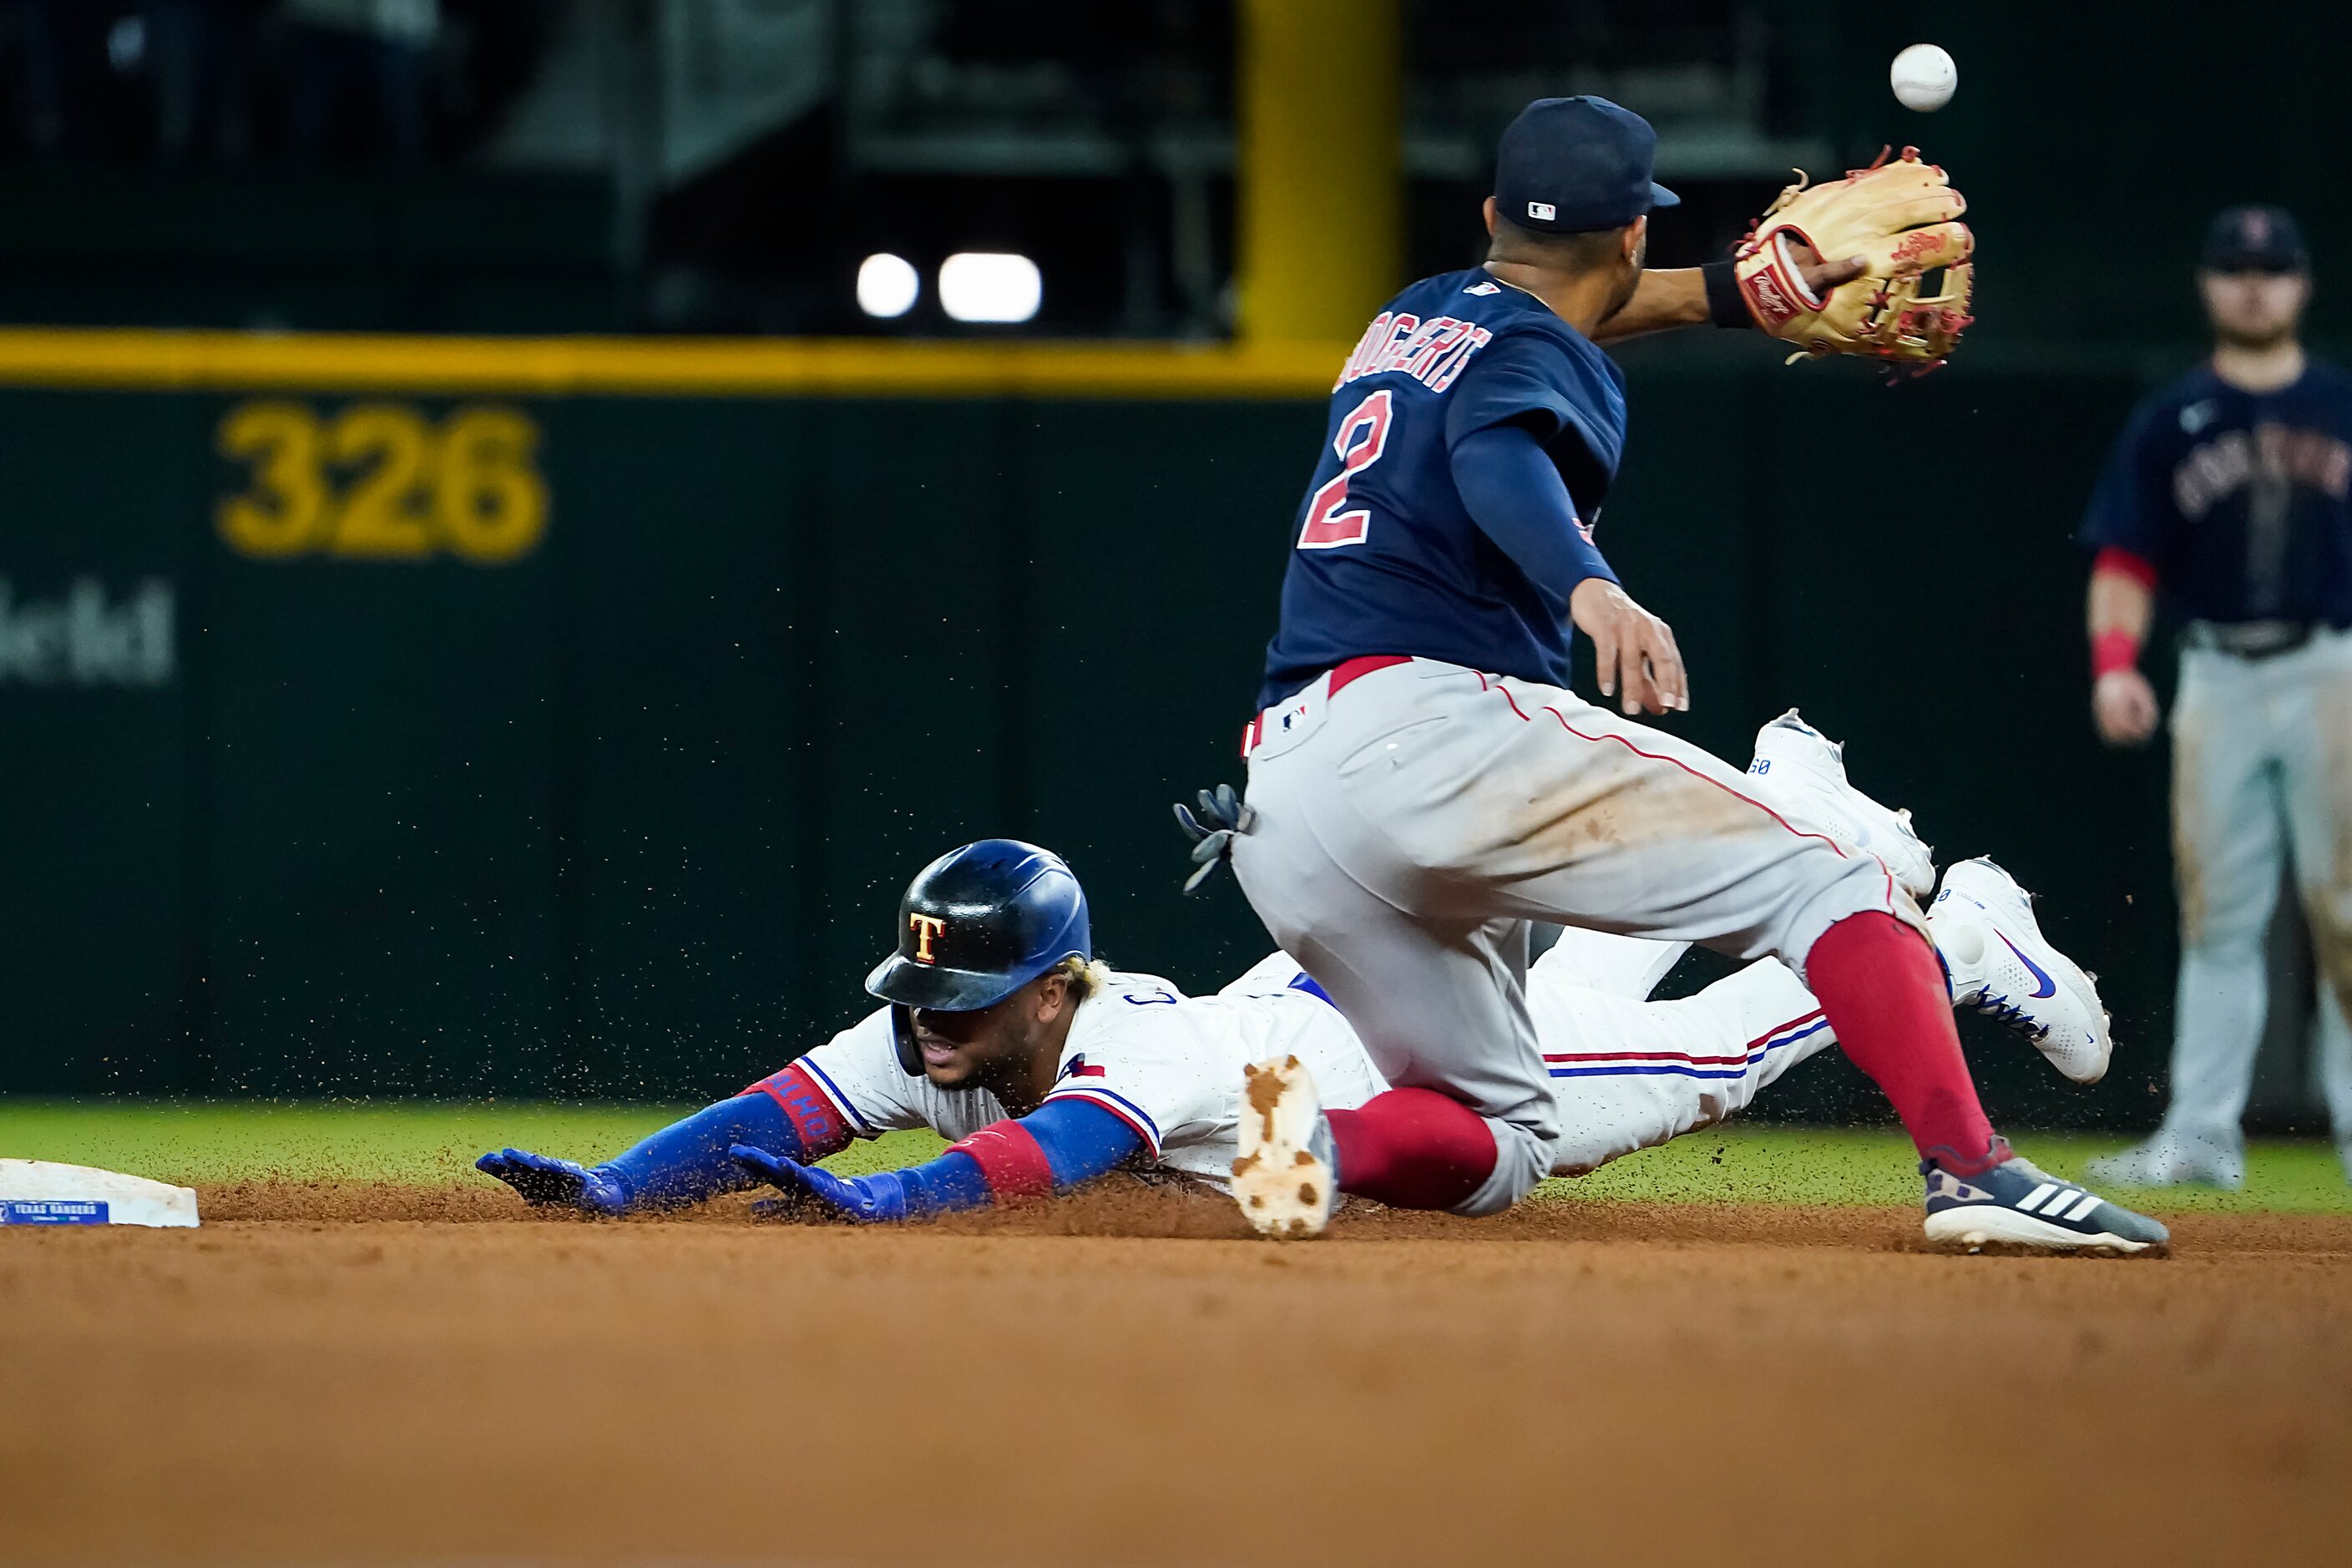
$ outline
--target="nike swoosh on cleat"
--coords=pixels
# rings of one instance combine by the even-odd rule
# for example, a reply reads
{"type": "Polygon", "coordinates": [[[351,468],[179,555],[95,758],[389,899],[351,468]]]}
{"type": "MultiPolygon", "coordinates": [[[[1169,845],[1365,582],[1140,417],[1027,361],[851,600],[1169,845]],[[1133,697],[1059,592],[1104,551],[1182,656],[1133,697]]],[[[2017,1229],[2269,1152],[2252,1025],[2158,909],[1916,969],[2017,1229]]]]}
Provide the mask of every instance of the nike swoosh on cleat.
{"type": "Polygon", "coordinates": [[[2051,975],[2024,954],[2004,935],[1997,931],[1996,935],[2032,973],[2041,987],[2031,994],[2037,998],[2047,998],[2054,994],[2054,982],[2051,975]]]}

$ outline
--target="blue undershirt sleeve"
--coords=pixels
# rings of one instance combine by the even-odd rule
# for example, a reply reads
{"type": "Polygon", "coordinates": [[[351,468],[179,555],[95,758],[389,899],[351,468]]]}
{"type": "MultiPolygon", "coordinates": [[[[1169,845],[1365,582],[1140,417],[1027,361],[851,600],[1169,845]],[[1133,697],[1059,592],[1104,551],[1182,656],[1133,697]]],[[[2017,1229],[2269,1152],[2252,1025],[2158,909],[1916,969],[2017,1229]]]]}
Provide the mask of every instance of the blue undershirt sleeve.
{"type": "Polygon", "coordinates": [[[1134,1155],[1143,1146],[1141,1137],[1118,1116],[1099,1105],[1079,1099],[1049,1099],[1022,1122],[1046,1152],[1057,1191],[1105,1175],[1134,1155]]]}
{"type": "MultiPolygon", "coordinates": [[[[1141,1146],[1141,1137],[1113,1113],[1087,1100],[1049,1099],[1037,1110],[1015,1123],[1045,1154],[1055,1192],[1106,1175],[1131,1157],[1141,1146]]],[[[931,1161],[897,1173],[904,1187],[907,1218],[988,1206],[995,1195],[981,1161],[960,1149],[952,1149],[931,1161]]]]}
{"type": "Polygon", "coordinates": [[[2145,411],[2137,412],[2111,450],[2088,504],[2079,536],[2085,545],[2095,548],[2113,547],[2126,550],[2152,562],[2159,558],[2168,532],[2167,523],[2173,511],[2170,494],[2160,474],[2151,474],[2149,422],[2145,411]]]}
{"type": "Polygon", "coordinates": [[[981,1164],[970,1154],[952,1149],[927,1163],[898,1172],[905,1196],[905,1216],[908,1218],[987,1207],[992,1203],[992,1194],[981,1164]]]}
{"type": "Polygon", "coordinates": [[[1472,521],[1538,586],[1565,604],[1576,586],[1590,577],[1619,581],[1577,515],[1559,472],[1533,432],[1516,423],[1477,428],[1453,443],[1450,471],[1472,521]]]}
{"type": "Polygon", "coordinates": [[[627,1196],[624,1213],[683,1206],[757,1184],[729,1155],[729,1146],[740,1142],[801,1161],[807,1157],[803,1142],[781,1105],[767,1093],[750,1093],[718,1102],[655,1133],[598,1169],[620,1184],[627,1196]]]}

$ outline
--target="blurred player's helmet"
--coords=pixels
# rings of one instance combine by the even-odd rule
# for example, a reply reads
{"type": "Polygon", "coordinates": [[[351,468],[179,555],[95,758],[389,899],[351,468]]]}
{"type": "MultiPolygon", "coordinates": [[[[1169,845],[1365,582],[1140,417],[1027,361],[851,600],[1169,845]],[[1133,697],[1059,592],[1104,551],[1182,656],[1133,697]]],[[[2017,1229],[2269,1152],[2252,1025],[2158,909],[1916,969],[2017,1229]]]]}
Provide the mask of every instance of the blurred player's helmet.
{"type": "Polygon", "coordinates": [[[1017,840],[992,837],[967,846],[933,861],[913,879],[898,904],[896,952],[874,970],[866,983],[870,994],[903,1007],[943,1011],[968,1011],[989,1006],[1072,957],[1085,963],[1092,958],[1087,906],[1082,887],[1065,861],[1048,850],[1017,840]]]}

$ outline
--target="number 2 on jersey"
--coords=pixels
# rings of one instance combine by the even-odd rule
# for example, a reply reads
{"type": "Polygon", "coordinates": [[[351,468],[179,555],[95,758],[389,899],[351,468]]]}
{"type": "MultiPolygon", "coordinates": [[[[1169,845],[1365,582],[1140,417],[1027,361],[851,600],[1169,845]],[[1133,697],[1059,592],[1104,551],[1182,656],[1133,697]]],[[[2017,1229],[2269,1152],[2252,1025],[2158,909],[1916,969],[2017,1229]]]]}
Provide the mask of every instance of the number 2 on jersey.
{"type": "Polygon", "coordinates": [[[1351,478],[1380,460],[1391,425],[1391,390],[1383,388],[1370,393],[1342,421],[1332,444],[1341,461],[1340,472],[1313,493],[1297,546],[1301,550],[1328,549],[1362,543],[1367,537],[1370,514],[1364,508],[1342,512],[1351,478]]]}

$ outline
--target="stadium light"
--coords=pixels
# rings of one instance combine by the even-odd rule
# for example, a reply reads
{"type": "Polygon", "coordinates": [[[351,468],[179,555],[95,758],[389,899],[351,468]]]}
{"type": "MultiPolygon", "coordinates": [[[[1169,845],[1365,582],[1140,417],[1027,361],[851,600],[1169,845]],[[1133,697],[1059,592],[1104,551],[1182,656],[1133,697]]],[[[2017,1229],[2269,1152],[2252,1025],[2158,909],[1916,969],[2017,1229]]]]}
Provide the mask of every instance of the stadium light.
{"type": "Polygon", "coordinates": [[[919,275],[909,262],[893,253],[876,253],[866,258],[858,269],[856,296],[862,311],[874,318],[894,318],[904,314],[914,306],[919,292],[919,275]]]}
{"type": "Polygon", "coordinates": [[[966,252],[951,255],[940,265],[938,280],[941,303],[950,318],[967,322],[1023,322],[1036,316],[1042,299],[1042,278],[1034,262],[1025,256],[1009,253],[966,252]]]}

